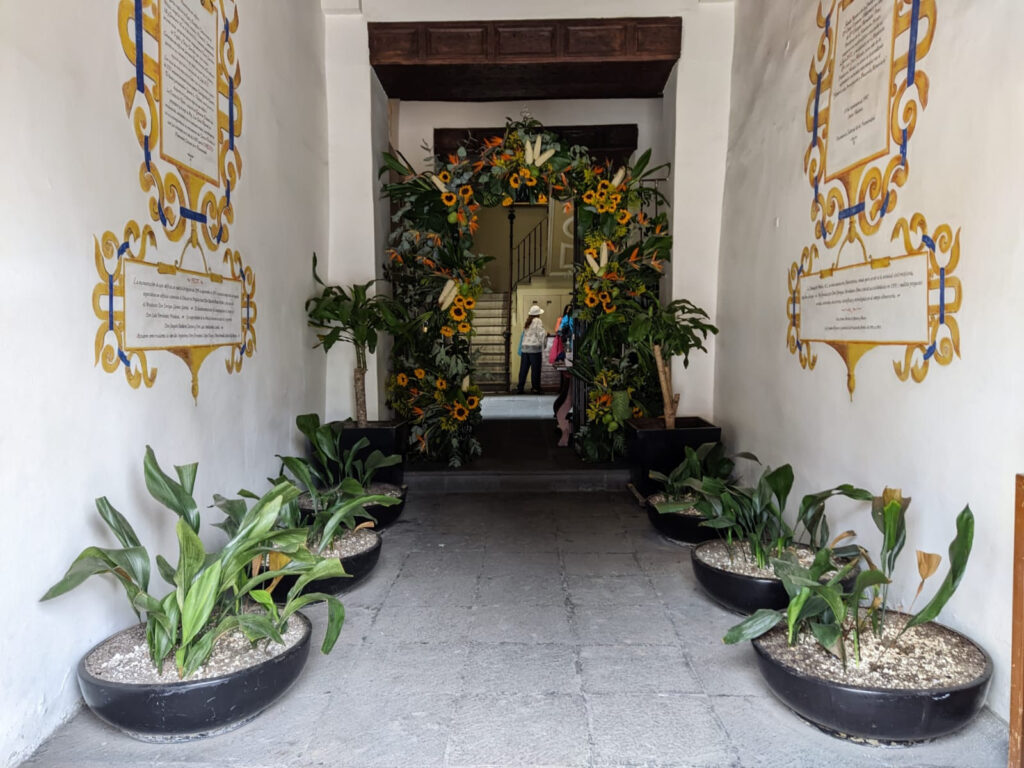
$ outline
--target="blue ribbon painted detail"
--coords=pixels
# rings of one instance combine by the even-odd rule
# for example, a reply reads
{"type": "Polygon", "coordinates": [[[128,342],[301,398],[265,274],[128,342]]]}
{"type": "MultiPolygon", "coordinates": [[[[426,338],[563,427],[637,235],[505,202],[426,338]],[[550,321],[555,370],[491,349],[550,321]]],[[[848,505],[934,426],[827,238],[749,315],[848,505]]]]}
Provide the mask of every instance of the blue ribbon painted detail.
{"type": "Polygon", "coordinates": [[[234,151],[234,105],[233,101],[234,93],[233,77],[228,76],[229,85],[228,104],[229,122],[229,149],[234,151]]]}
{"type": "Polygon", "coordinates": [[[114,278],[113,274],[108,274],[108,331],[112,331],[114,328],[114,311],[113,307],[114,301],[114,278]]]}
{"type": "Polygon", "coordinates": [[[924,353],[923,358],[926,361],[930,359],[935,353],[936,349],[936,345],[933,341],[929,346],[924,353]]]}
{"type": "Polygon", "coordinates": [[[901,163],[905,168],[907,160],[908,139],[906,127],[902,131],[902,141],[900,147],[901,163]]]}
{"type": "Polygon", "coordinates": [[[225,191],[226,206],[230,206],[231,202],[231,185],[229,180],[226,184],[226,193],[225,191]]]}
{"type": "Polygon", "coordinates": [[[934,253],[936,248],[935,243],[928,235],[922,235],[922,243],[934,253]]]}
{"type": "Polygon", "coordinates": [[[119,348],[117,353],[119,358],[123,363],[126,367],[130,369],[130,362],[127,356],[122,349],[119,348]]]}
{"type": "Polygon", "coordinates": [[[944,325],[945,290],[945,268],[940,268],[939,304],[939,323],[944,325]]]}
{"type": "Polygon", "coordinates": [[[830,18],[831,14],[830,13],[826,15],[825,26],[825,31],[826,35],[827,35],[830,29],[830,18]]]}
{"type": "Polygon", "coordinates": [[[838,219],[841,220],[855,216],[863,212],[865,208],[865,203],[861,202],[856,205],[847,208],[840,211],[838,215],[838,219]]]}
{"type": "Polygon", "coordinates": [[[117,251],[118,259],[128,250],[130,246],[128,241],[124,241],[119,247],[117,251]]]}
{"type": "Polygon", "coordinates": [[[147,172],[151,172],[151,159],[150,138],[149,134],[144,137],[144,155],[147,172]]]}
{"type": "Polygon", "coordinates": [[[201,224],[207,224],[207,216],[200,212],[181,206],[180,207],[180,213],[182,217],[201,224]]]}
{"type": "Polygon", "coordinates": [[[918,27],[920,11],[920,0],[913,0],[911,13],[909,46],[907,72],[907,88],[914,86],[916,67],[916,53],[918,33],[918,27]]]}
{"type": "Polygon", "coordinates": [[[817,76],[814,107],[812,147],[817,145],[819,118],[819,110],[821,83],[821,73],[819,72],[817,76]]]}
{"type": "Polygon", "coordinates": [[[134,7],[135,44],[136,52],[135,60],[136,74],[136,88],[139,93],[144,93],[145,86],[144,82],[143,21],[142,0],[135,0],[134,7]]]}
{"type": "Polygon", "coordinates": [[[887,189],[885,197],[883,201],[880,213],[880,219],[886,215],[889,202],[890,198],[890,191],[887,189]]]}

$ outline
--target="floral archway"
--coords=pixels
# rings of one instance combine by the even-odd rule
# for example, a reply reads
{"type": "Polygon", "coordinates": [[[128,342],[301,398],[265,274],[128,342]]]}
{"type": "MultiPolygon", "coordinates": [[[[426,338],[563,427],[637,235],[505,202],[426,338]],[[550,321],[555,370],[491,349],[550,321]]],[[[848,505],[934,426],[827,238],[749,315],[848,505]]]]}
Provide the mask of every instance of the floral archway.
{"type": "Polygon", "coordinates": [[[582,329],[570,372],[588,386],[585,422],[575,435],[577,449],[588,460],[606,460],[625,451],[624,420],[636,416],[658,415],[661,409],[658,376],[646,338],[651,306],[657,304],[659,282],[672,245],[665,212],[651,213],[654,204],[663,209],[665,200],[654,186],[644,183],[658,168],[649,167],[650,149],[631,166],[605,168],[582,146],[568,146],[534,119],[507,123],[503,136],[489,136],[444,158],[436,158],[433,172],[417,173],[405,159],[385,153],[383,173],[393,170],[400,179],[383,187],[396,209],[385,271],[396,298],[418,321],[410,332],[396,336],[387,388],[388,402],[397,414],[409,420],[413,455],[458,466],[481,452],[472,430],[479,423],[482,394],[474,382],[473,321],[475,302],[484,289],[481,270],[490,258],[473,250],[480,208],[524,203],[545,204],[551,198],[576,209],[577,237],[584,259],[575,266],[574,317],[582,329]]]}

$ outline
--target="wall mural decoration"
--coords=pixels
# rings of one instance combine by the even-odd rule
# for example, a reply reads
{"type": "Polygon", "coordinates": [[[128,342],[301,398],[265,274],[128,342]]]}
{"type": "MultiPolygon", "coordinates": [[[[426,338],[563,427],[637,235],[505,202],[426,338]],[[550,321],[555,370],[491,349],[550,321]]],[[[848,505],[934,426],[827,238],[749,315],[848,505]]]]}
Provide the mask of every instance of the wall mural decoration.
{"type": "Polygon", "coordinates": [[[242,164],[238,143],[242,127],[240,76],[233,37],[238,28],[237,8],[233,0],[119,0],[118,29],[124,53],[135,71],[121,88],[140,152],[139,182],[148,199],[149,226],[129,220],[120,239],[110,231],[96,239],[96,263],[100,281],[94,290],[94,312],[103,321],[96,341],[96,359],[110,373],[122,366],[131,387],[152,386],[157,372],[147,361],[147,353],[167,350],[184,361],[190,368],[192,396],[198,398],[198,371],[203,361],[218,348],[228,348],[227,372],[237,372],[255,350],[255,277],[237,249],[227,248],[234,217],[232,198],[241,176],[242,164]],[[166,260],[147,259],[146,248],[157,249],[157,232],[161,233],[166,260]]]}
{"type": "Polygon", "coordinates": [[[959,261],[959,233],[944,223],[929,232],[924,214],[896,219],[880,255],[870,253],[887,215],[893,214],[910,169],[909,150],[919,114],[928,105],[929,79],[921,64],[931,47],[937,15],[935,0],[820,0],[817,21],[822,33],[809,72],[811,87],[805,117],[810,139],[803,165],[813,192],[810,212],[815,241],[789,269],[786,309],[788,319],[787,346],[805,369],[814,369],[818,358],[813,345],[823,343],[838,351],[847,366],[847,388],[853,398],[856,364],[865,353],[878,346],[903,347],[893,366],[899,380],[923,381],[932,360],[945,366],[959,353],[959,330],[954,316],[962,299],[959,279],[951,276],[959,261]]]}

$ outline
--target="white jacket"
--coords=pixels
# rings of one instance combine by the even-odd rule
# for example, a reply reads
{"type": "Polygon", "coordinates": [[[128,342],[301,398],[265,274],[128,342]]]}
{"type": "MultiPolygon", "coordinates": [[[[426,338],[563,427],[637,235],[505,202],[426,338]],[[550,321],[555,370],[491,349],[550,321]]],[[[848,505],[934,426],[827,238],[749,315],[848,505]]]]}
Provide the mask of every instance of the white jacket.
{"type": "Polygon", "coordinates": [[[547,333],[542,321],[539,317],[535,317],[523,333],[521,349],[523,353],[534,353],[543,351],[547,338],[547,333]]]}

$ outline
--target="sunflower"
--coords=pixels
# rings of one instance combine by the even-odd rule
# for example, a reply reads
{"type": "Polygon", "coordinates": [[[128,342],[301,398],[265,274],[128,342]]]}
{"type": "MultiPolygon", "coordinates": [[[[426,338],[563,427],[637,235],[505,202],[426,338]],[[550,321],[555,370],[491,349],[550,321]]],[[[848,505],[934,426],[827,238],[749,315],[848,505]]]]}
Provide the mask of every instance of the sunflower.
{"type": "Polygon", "coordinates": [[[507,196],[503,198],[502,202],[502,206],[507,207],[511,206],[513,204],[513,200],[511,197],[507,196]]]}
{"type": "Polygon", "coordinates": [[[629,210],[622,210],[617,218],[617,222],[620,224],[625,224],[629,221],[630,217],[629,210]]]}
{"type": "Polygon", "coordinates": [[[584,301],[587,307],[596,307],[599,301],[596,295],[592,293],[588,293],[584,301]]]}
{"type": "Polygon", "coordinates": [[[509,178],[509,182],[510,186],[514,189],[518,189],[521,185],[521,181],[520,177],[517,173],[513,173],[509,178]]]}
{"type": "Polygon", "coordinates": [[[435,382],[435,386],[437,390],[442,391],[446,390],[448,385],[446,380],[442,378],[438,378],[435,382]]]}
{"type": "Polygon", "coordinates": [[[610,211],[609,207],[603,203],[599,203],[596,207],[598,213],[605,213],[610,211]]]}
{"type": "Polygon", "coordinates": [[[425,370],[421,368],[418,368],[413,371],[413,375],[418,379],[422,380],[425,376],[425,370]]]}
{"type": "Polygon", "coordinates": [[[473,190],[471,186],[467,184],[460,187],[459,191],[459,195],[467,202],[472,198],[473,194],[473,190]]]}
{"type": "Polygon", "coordinates": [[[632,414],[634,418],[641,418],[643,415],[643,409],[639,406],[634,406],[632,410],[632,414]]]}
{"type": "Polygon", "coordinates": [[[526,166],[519,171],[520,176],[524,179],[528,179],[532,177],[531,171],[526,166]]]}
{"type": "Polygon", "coordinates": [[[596,196],[594,190],[587,190],[584,194],[582,199],[584,203],[593,204],[595,200],[596,196]]]}
{"type": "Polygon", "coordinates": [[[453,300],[453,304],[460,307],[464,306],[465,302],[464,297],[460,294],[456,294],[453,300]]]}
{"type": "Polygon", "coordinates": [[[449,172],[446,170],[436,175],[442,182],[446,184],[450,182],[452,177],[449,172]]]}
{"type": "Polygon", "coordinates": [[[598,184],[598,191],[603,193],[607,191],[611,186],[609,180],[601,180],[598,184]]]}
{"type": "Polygon", "coordinates": [[[534,187],[537,183],[537,179],[531,176],[527,176],[523,179],[528,187],[534,187]]]}
{"type": "Polygon", "coordinates": [[[399,373],[396,377],[396,381],[398,385],[403,387],[407,385],[409,380],[407,375],[404,373],[399,373]]]}
{"type": "Polygon", "coordinates": [[[609,314],[615,312],[617,308],[614,304],[605,303],[603,306],[604,311],[609,314]]]}
{"type": "Polygon", "coordinates": [[[454,335],[454,331],[449,325],[443,325],[440,330],[441,334],[446,338],[450,338],[454,335]]]}
{"type": "Polygon", "coordinates": [[[464,300],[464,305],[467,310],[471,310],[475,307],[476,303],[475,299],[471,296],[467,296],[464,300]]]}
{"type": "Polygon", "coordinates": [[[596,295],[601,303],[605,304],[609,302],[611,298],[610,294],[606,291],[601,291],[596,295]]]}
{"type": "Polygon", "coordinates": [[[442,201],[446,206],[451,207],[455,206],[457,202],[457,197],[454,193],[450,192],[446,192],[442,194],[442,201]]]}
{"type": "Polygon", "coordinates": [[[591,247],[584,250],[584,256],[589,256],[595,259],[599,258],[598,257],[598,253],[597,249],[591,247]]]}
{"type": "Polygon", "coordinates": [[[479,398],[476,396],[470,396],[466,398],[466,404],[469,409],[473,410],[477,408],[479,404],[479,398]]]}
{"type": "Polygon", "coordinates": [[[547,196],[543,193],[539,193],[537,202],[540,204],[545,204],[549,201],[548,200],[547,196]]]}
{"type": "Polygon", "coordinates": [[[457,328],[460,333],[466,334],[471,331],[471,323],[463,321],[465,322],[460,322],[457,328]]]}
{"type": "Polygon", "coordinates": [[[453,304],[449,311],[450,317],[456,321],[463,321],[467,316],[466,308],[453,304]]]}
{"type": "Polygon", "coordinates": [[[614,193],[609,196],[609,199],[616,205],[620,204],[622,199],[622,195],[618,193],[614,193]]]}
{"type": "Polygon", "coordinates": [[[460,421],[465,421],[469,414],[467,408],[460,403],[456,403],[453,407],[452,414],[454,418],[460,421]]]}

